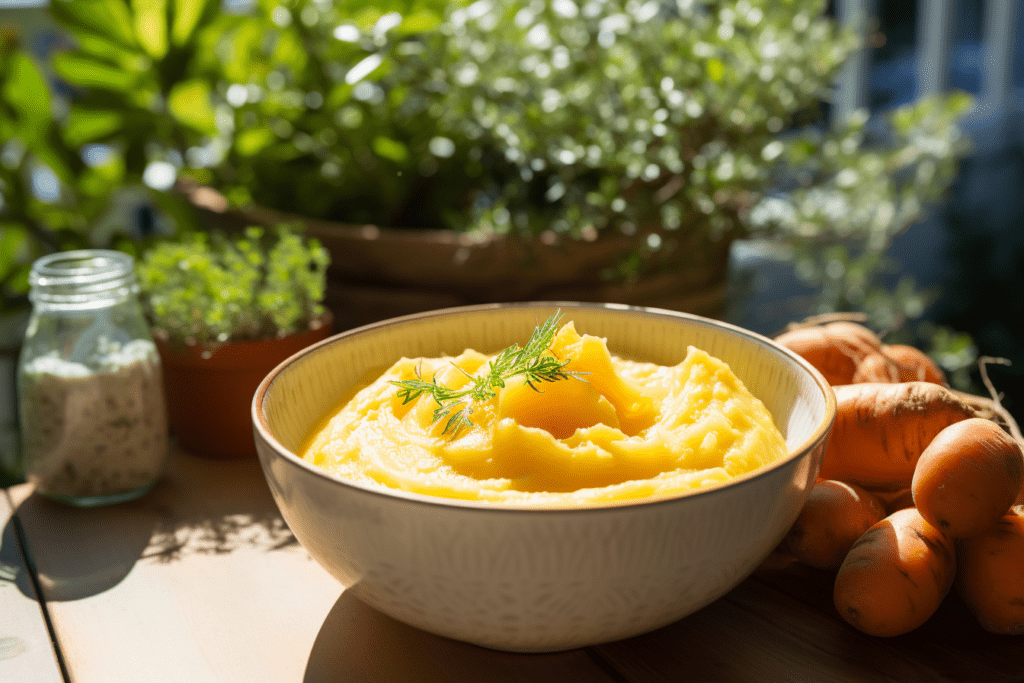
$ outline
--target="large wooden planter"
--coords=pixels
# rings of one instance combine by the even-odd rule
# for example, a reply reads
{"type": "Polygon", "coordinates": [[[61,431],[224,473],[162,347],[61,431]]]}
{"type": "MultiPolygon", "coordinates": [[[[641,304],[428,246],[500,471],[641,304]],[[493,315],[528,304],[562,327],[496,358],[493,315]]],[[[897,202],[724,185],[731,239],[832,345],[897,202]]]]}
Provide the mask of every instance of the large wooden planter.
{"type": "Polygon", "coordinates": [[[282,222],[304,225],[308,234],[319,239],[332,254],[326,305],[335,313],[335,329],[345,329],[389,317],[445,307],[479,303],[549,300],[604,302],[658,307],[716,317],[724,315],[728,259],[732,234],[713,240],[701,229],[662,232],[664,244],[672,246],[660,253],[655,267],[634,282],[612,282],[602,274],[617,267],[645,236],[604,235],[592,241],[566,240],[551,244],[539,239],[526,240],[506,235],[477,240],[466,234],[440,230],[404,230],[337,223],[291,215],[262,207],[228,208],[226,199],[208,188],[185,188],[184,192],[209,224],[238,228],[253,224],[268,226],[282,222]]]}
{"type": "Polygon", "coordinates": [[[187,451],[211,457],[232,458],[256,456],[250,411],[252,399],[259,384],[270,371],[289,356],[329,336],[333,326],[329,312],[307,330],[284,337],[224,344],[211,349],[195,345],[172,344],[158,331],[153,335],[161,360],[170,427],[179,444],[187,451]]]}

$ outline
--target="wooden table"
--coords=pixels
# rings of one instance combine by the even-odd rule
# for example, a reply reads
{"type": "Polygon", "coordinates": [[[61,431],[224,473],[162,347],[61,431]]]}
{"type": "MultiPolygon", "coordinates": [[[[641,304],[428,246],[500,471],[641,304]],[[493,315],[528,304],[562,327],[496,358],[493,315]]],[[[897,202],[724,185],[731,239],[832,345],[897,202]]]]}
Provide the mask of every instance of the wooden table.
{"type": "Polygon", "coordinates": [[[1024,681],[1024,637],[994,636],[982,631],[953,594],[928,624],[903,637],[880,639],[863,635],[838,619],[831,602],[831,575],[788,562],[770,562],[725,597],[686,619],[641,637],[586,649],[539,656],[500,653],[426,634],[376,612],[350,596],[298,544],[276,510],[256,460],[219,462],[176,453],[165,478],[149,495],[135,502],[89,510],[68,508],[33,495],[30,485],[15,486],[0,494],[0,518],[4,523],[0,552],[0,680],[4,683],[131,683],[496,682],[604,683],[682,681],[743,683],[749,681],[973,681],[989,683],[1024,681]]]}

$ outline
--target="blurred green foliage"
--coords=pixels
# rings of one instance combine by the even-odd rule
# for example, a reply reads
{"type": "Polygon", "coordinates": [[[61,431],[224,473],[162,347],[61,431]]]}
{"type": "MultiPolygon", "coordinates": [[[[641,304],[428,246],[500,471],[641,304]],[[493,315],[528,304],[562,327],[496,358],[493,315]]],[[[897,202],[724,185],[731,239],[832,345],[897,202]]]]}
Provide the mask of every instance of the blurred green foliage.
{"type": "Polygon", "coordinates": [[[957,121],[972,105],[972,97],[958,92],[944,97],[924,99],[894,112],[883,130],[869,130],[866,114],[859,114],[847,127],[816,138],[811,134],[780,149],[785,181],[752,212],[752,222],[768,234],[777,235],[789,245],[798,275],[821,290],[817,313],[838,310],[860,310],[869,314],[877,327],[891,329],[899,326],[904,318],[918,318],[928,303],[928,293],[915,292],[911,281],[901,281],[893,292],[903,304],[897,311],[873,290],[874,278],[891,267],[885,253],[894,236],[924,217],[930,205],[934,207],[956,175],[957,163],[968,147],[957,126],[957,121]]]}
{"type": "Polygon", "coordinates": [[[853,37],[825,15],[825,0],[349,0],[259,0],[244,14],[223,13],[214,0],[51,0],[50,12],[75,45],[54,55],[50,67],[72,93],[59,103],[49,92],[39,66],[21,51],[4,49],[0,95],[2,239],[12,247],[0,261],[5,302],[23,292],[26,265],[38,252],[87,243],[90,229],[118,187],[145,187],[164,209],[184,219],[172,183],[185,179],[212,186],[237,206],[253,203],[310,217],[405,228],[447,228],[546,240],[594,239],[611,230],[636,236],[636,248],[609,277],[633,278],[695,234],[711,241],[759,234],[788,243],[799,274],[822,289],[822,310],[867,309],[884,325],[915,310],[914,294],[876,302],[872,295],[888,243],[946,189],[963,147],[955,123],[970,101],[959,95],[916,103],[876,122],[860,116],[839,129],[828,126],[825,108],[838,69],[856,47],[853,37]],[[61,191],[46,199],[32,195],[29,178],[38,167],[52,174],[61,191]]]}
{"type": "Polygon", "coordinates": [[[327,251],[315,239],[303,240],[299,233],[286,226],[280,226],[269,231],[251,226],[240,235],[229,237],[219,233],[192,232],[178,238],[160,241],[147,251],[137,264],[138,275],[148,316],[155,326],[177,343],[197,343],[206,347],[225,342],[281,336],[302,330],[324,310],[321,305],[326,285],[327,251]]]}

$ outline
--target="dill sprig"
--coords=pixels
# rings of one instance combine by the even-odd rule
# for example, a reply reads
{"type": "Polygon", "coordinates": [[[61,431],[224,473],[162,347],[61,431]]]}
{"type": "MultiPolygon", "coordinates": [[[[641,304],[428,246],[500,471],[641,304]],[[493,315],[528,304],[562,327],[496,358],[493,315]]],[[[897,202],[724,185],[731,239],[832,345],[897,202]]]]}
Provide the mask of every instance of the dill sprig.
{"type": "Polygon", "coordinates": [[[505,387],[505,382],[513,377],[522,376],[531,388],[539,392],[538,385],[544,382],[552,382],[572,377],[579,379],[582,373],[563,370],[569,361],[563,361],[547,353],[558,330],[562,315],[560,309],[535,330],[524,347],[514,344],[503,350],[489,361],[484,372],[471,375],[455,365],[470,381],[469,385],[459,389],[453,389],[437,383],[436,375],[429,381],[423,380],[418,366],[416,370],[416,379],[390,381],[399,388],[398,394],[404,405],[426,393],[430,395],[438,405],[433,414],[433,423],[448,418],[442,435],[450,431],[454,437],[462,428],[474,425],[471,418],[475,405],[493,398],[499,389],[505,387]]]}

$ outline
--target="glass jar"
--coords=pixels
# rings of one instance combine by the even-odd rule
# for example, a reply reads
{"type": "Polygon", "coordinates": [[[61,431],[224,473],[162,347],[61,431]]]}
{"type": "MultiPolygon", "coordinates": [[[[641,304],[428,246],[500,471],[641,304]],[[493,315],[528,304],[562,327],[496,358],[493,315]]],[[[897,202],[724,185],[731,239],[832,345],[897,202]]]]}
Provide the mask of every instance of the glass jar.
{"type": "Polygon", "coordinates": [[[140,304],[133,260],[128,254],[107,250],[81,250],[51,254],[34,261],[29,278],[32,310],[18,364],[19,411],[21,424],[23,474],[41,495],[77,506],[94,506],[134,499],[146,493],[161,476],[169,452],[167,419],[159,358],[140,304]]]}

